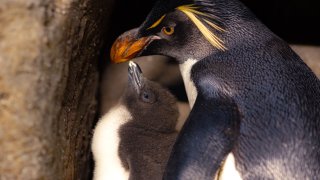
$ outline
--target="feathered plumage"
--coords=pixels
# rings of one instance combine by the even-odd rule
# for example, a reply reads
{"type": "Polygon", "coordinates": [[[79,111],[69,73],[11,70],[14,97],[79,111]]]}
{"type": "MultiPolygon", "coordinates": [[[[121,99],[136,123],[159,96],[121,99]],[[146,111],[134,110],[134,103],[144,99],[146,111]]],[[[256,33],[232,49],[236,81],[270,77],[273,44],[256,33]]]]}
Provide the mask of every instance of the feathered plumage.
{"type": "Polygon", "coordinates": [[[215,34],[215,30],[216,31],[224,32],[225,30],[219,24],[220,19],[215,13],[212,9],[214,5],[211,1],[203,0],[199,0],[193,1],[189,0],[177,1],[164,0],[162,1],[158,1],[156,6],[151,12],[144,23],[143,27],[147,30],[154,28],[160,24],[165,17],[167,13],[174,10],[178,10],[184,13],[196,26],[201,32],[208,41],[215,47],[220,50],[225,50],[227,49],[224,45],[223,41],[215,34]]]}

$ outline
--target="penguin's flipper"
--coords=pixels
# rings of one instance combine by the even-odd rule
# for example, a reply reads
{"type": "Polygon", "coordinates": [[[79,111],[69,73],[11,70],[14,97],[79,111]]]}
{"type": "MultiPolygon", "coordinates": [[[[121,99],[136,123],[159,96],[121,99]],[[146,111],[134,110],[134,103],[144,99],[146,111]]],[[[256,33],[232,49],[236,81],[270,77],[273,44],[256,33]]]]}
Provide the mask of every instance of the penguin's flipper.
{"type": "Polygon", "coordinates": [[[166,171],[163,178],[165,180],[193,180],[197,179],[206,180],[212,180],[216,174],[222,162],[231,151],[239,135],[240,127],[240,114],[237,106],[231,98],[225,97],[221,97],[208,100],[205,96],[199,94],[191,112],[173,148],[172,153],[166,168],[166,171]]]}

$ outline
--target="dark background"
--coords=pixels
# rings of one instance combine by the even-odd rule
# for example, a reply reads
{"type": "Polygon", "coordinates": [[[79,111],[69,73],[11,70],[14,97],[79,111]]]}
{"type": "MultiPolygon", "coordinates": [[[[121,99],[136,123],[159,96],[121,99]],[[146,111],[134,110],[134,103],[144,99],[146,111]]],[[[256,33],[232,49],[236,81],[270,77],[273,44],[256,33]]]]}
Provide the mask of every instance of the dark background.
{"type": "MultiPolygon", "coordinates": [[[[290,43],[309,44],[320,45],[320,1],[318,0],[243,0],[241,1],[247,5],[260,20],[269,27],[272,31],[285,40],[290,43]]],[[[138,26],[143,22],[156,0],[117,0],[115,4],[115,8],[111,18],[111,26],[110,32],[111,36],[109,37],[107,47],[110,47],[114,39],[119,35],[125,31],[138,26]]]]}

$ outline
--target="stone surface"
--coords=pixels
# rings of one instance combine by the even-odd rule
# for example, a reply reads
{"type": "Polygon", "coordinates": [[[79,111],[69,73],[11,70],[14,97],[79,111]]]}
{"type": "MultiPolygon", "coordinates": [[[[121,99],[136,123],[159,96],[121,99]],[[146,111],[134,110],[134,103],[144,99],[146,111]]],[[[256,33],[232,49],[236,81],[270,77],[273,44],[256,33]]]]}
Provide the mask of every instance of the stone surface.
{"type": "Polygon", "coordinates": [[[291,45],[292,48],[304,61],[312,70],[317,76],[319,79],[320,77],[320,46],[304,45],[291,45]]]}
{"type": "Polygon", "coordinates": [[[86,0],[2,0],[0,4],[0,122],[0,180],[21,179],[25,180],[32,179],[88,179],[90,175],[90,146],[91,132],[96,114],[96,92],[98,84],[98,78],[97,63],[105,34],[107,29],[108,17],[111,11],[112,1],[86,0]]]}

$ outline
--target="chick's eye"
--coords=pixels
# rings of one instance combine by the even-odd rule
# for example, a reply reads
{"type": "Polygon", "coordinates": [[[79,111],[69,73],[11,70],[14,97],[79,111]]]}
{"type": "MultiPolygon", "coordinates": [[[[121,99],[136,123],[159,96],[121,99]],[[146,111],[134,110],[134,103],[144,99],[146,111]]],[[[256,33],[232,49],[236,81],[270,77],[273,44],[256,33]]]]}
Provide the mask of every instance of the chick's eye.
{"type": "Polygon", "coordinates": [[[142,96],[144,97],[141,97],[145,100],[149,100],[149,98],[150,98],[148,93],[144,92],[142,96]]]}
{"type": "Polygon", "coordinates": [[[148,91],[145,91],[141,93],[141,100],[144,102],[151,103],[155,102],[155,98],[154,94],[148,91]]]}
{"type": "Polygon", "coordinates": [[[167,35],[172,35],[174,32],[174,27],[163,27],[162,30],[163,33],[167,35]]]}

